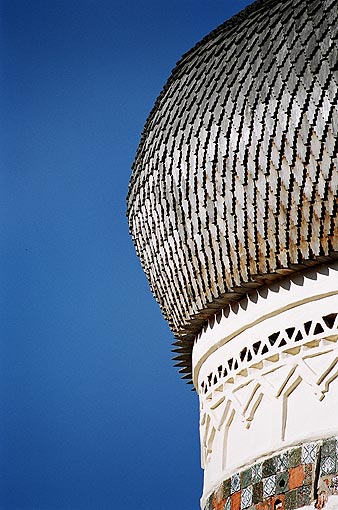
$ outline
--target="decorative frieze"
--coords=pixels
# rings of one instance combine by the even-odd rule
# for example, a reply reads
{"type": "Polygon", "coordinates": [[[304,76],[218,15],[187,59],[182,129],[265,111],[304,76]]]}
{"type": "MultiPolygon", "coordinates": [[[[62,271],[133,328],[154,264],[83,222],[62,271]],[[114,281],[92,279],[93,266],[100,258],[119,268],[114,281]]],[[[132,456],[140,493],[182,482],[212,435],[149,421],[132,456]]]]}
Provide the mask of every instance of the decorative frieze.
{"type": "MultiPolygon", "coordinates": [[[[241,434],[241,424],[245,429],[250,429],[266,400],[271,403],[271,412],[276,413],[276,402],[280,405],[274,421],[275,440],[284,441],[288,434],[289,406],[289,398],[296,392],[302,392],[305,384],[313,399],[322,401],[338,375],[338,298],[334,296],[316,302],[311,318],[309,314],[310,305],[298,306],[296,312],[286,312],[268,320],[266,325],[261,323],[244,331],[242,334],[221,346],[202,365],[199,381],[200,415],[200,427],[202,458],[202,466],[206,469],[214,453],[214,444],[217,443],[217,456],[221,447],[223,459],[220,469],[227,470],[227,453],[229,446],[228,432],[236,426],[237,436],[241,434]],[[206,367],[215,366],[214,370],[208,373],[206,367]],[[276,331],[276,324],[285,326],[276,331]],[[233,352],[230,358],[226,358],[229,352],[233,352]],[[237,346],[238,354],[234,355],[237,346]],[[321,311],[326,308],[326,313],[321,311]]],[[[311,400],[306,400],[306,406],[311,406],[311,400]]],[[[272,434],[270,429],[267,434],[272,434]]]]}
{"type": "Polygon", "coordinates": [[[267,360],[273,363],[277,363],[284,354],[285,358],[289,355],[293,356],[299,353],[304,345],[310,348],[318,345],[317,341],[326,338],[334,342],[338,341],[338,312],[329,314],[314,320],[308,320],[304,322],[300,328],[290,325],[285,328],[270,334],[267,338],[263,338],[245,346],[238,354],[237,356],[226,359],[224,363],[218,366],[217,371],[209,374],[206,380],[202,381],[200,387],[201,393],[208,394],[218,385],[223,382],[227,382],[237,375],[248,376],[250,370],[259,369],[263,368],[263,362],[267,360]]]}
{"type": "MultiPolygon", "coordinates": [[[[229,310],[227,316],[217,318],[206,327],[196,341],[193,349],[194,377],[200,401],[201,464],[204,470],[204,495],[228,473],[235,472],[272,452],[283,450],[298,442],[311,442],[331,434],[338,434],[338,409],[336,396],[338,389],[338,268],[336,264],[309,273],[305,278],[269,289],[265,295],[261,295],[254,301],[248,300],[244,305],[229,310]]],[[[268,463],[263,470],[264,483],[261,488],[264,498],[271,496],[276,473],[270,473],[271,478],[267,478],[268,463]]],[[[309,447],[302,450],[300,460],[294,461],[295,465],[311,463],[314,453],[309,447]]],[[[284,472],[282,455],[277,461],[282,465],[277,473],[284,472]]],[[[323,468],[329,471],[331,461],[327,460],[323,468]]],[[[245,491],[244,497],[250,499],[250,491],[245,491]]]]}

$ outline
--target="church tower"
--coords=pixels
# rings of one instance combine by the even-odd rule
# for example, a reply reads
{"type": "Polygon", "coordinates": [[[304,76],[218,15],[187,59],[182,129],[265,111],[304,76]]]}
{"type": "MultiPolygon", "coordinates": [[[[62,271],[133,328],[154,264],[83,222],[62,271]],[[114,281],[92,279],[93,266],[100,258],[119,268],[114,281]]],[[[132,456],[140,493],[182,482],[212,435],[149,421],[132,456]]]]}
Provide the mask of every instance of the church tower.
{"type": "Polygon", "coordinates": [[[204,470],[204,486],[201,501],[202,510],[338,509],[338,79],[338,0],[259,0],[209,34],[179,61],[161,92],[146,123],[135,160],[128,197],[128,215],[131,234],[152,291],[175,336],[175,359],[183,378],[194,385],[200,400],[201,463],[204,470]]]}

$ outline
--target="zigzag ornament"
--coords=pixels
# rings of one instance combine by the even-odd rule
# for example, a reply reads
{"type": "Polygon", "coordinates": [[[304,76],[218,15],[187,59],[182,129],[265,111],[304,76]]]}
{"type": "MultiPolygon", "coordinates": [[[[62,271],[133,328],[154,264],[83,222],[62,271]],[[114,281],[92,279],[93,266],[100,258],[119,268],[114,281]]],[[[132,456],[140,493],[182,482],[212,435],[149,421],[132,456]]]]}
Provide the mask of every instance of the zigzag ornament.
{"type": "Polygon", "coordinates": [[[251,378],[241,375],[233,377],[231,381],[220,385],[211,391],[206,398],[201,398],[201,444],[203,452],[203,464],[208,461],[212,453],[215,436],[219,433],[224,433],[224,427],[230,427],[235,413],[241,416],[241,420],[246,429],[250,427],[264,397],[272,400],[279,399],[283,409],[281,431],[281,439],[284,439],[287,420],[288,404],[288,397],[303,383],[311,387],[313,394],[318,400],[322,401],[329,390],[330,383],[338,377],[337,363],[338,355],[337,334],[325,339],[312,341],[300,347],[281,354],[272,361],[268,359],[263,361],[260,366],[250,370],[251,378]]]}

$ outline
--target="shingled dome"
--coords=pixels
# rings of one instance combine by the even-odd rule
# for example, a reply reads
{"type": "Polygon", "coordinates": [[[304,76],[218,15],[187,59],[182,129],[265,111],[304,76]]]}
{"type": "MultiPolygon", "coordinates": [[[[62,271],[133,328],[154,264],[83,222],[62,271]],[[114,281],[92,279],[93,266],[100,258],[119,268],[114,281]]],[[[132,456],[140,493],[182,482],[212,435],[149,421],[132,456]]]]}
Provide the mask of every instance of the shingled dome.
{"type": "Polygon", "coordinates": [[[338,1],[332,0],[260,0],[213,31],[184,56],[176,66],[158,99],[146,123],[134,164],[128,199],[128,216],[134,243],[152,290],[177,339],[185,347],[208,317],[230,302],[238,300],[251,290],[312,264],[330,260],[338,249],[337,215],[338,157],[338,1]]]}

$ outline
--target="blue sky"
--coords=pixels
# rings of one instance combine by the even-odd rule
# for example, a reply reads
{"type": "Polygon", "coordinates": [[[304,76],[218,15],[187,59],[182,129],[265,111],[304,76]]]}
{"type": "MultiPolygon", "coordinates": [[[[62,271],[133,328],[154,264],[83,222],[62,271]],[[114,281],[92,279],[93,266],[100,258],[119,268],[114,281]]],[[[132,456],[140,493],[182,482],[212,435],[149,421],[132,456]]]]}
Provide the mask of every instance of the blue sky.
{"type": "Polygon", "coordinates": [[[176,61],[210,30],[251,2],[244,0],[172,0],[168,2],[149,0],[3,0],[1,4],[1,141],[0,243],[0,305],[1,321],[0,364],[0,508],[7,510],[81,510],[132,509],[197,510],[203,485],[199,460],[198,405],[197,395],[179,377],[171,362],[171,343],[173,338],[150,292],[129,236],[125,212],[130,169],[145,119],[176,61]]]}

